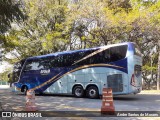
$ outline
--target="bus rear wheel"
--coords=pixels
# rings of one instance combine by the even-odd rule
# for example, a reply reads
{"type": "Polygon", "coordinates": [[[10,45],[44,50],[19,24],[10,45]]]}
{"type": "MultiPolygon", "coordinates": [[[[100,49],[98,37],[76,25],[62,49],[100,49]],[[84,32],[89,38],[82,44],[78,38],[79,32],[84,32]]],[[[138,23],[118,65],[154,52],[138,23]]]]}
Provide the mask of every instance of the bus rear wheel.
{"type": "Polygon", "coordinates": [[[79,98],[84,96],[84,90],[82,86],[75,86],[73,90],[73,92],[74,96],[79,98]]]}
{"type": "Polygon", "coordinates": [[[88,98],[95,99],[93,98],[98,98],[99,96],[98,88],[94,86],[90,86],[87,90],[87,94],[86,92],[88,98]]]}

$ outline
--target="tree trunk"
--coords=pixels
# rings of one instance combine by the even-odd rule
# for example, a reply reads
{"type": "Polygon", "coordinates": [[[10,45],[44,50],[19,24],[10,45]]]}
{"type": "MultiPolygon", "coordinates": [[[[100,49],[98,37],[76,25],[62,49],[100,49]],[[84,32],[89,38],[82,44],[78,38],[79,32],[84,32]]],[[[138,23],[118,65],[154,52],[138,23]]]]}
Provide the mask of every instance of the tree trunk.
{"type": "Polygon", "coordinates": [[[150,83],[148,83],[148,86],[147,90],[150,90],[150,83]]]}
{"type": "Polygon", "coordinates": [[[160,77],[160,49],[159,51],[158,64],[158,70],[157,83],[157,90],[159,90],[160,77]]]}
{"type": "Polygon", "coordinates": [[[159,90],[160,77],[160,39],[158,42],[158,49],[159,53],[158,60],[158,71],[157,84],[157,90],[159,90]]]}

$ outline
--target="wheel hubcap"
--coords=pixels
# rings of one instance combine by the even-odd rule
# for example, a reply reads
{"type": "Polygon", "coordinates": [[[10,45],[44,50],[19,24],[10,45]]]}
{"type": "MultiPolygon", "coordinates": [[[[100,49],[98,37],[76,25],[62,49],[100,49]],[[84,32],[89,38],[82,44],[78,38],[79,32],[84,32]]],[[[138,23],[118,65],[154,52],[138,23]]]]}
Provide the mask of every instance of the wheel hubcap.
{"type": "Polygon", "coordinates": [[[25,93],[27,90],[25,86],[24,91],[25,93]]]}
{"type": "Polygon", "coordinates": [[[82,90],[78,88],[78,90],[77,88],[75,92],[76,96],[81,96],[82,92],[82,90]]]}
{"type": "Polygon", "coordinates": [[[89,95],[92,97],[96,95],[96,90],[92,89],[89,91],[89,95]]]}

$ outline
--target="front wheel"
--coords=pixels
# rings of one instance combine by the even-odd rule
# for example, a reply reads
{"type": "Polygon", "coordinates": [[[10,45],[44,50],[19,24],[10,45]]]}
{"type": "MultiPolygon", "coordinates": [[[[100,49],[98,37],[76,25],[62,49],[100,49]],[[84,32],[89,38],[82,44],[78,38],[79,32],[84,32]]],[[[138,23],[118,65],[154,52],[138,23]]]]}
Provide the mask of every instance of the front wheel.
{"type": "Polygon", "coordinates": [[[73,92],[74,96],[79,98],[84,96],[84,90],[82,86],[75,86],[73,90],[73,92]]]}
{"type": "Polygon", "coordinates": [[[98,88],[94,86],[90,86],[87,90],[87,97],[91,98],[92,99],[100,97],[99,96],[98,88]]]}
{"type": "Polygon", "coordinates": [[[23,95],[26,95],[28,90],[28,87],[26,86],[24,86],[21,91],[25,94],[23,95]]]}

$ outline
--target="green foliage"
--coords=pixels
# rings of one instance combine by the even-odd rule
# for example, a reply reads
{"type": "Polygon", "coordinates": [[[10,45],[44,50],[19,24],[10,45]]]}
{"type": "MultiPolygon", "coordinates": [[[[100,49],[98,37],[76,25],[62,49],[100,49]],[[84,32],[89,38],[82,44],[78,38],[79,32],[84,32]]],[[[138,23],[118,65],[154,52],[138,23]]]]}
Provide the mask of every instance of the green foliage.
{"type": "Polygon", "coordinates": [[[66,19],[65,21],[68,10],[67,5],[65,0],[56,0],[58,1],[53,0],[47,1],[49,0],[26,0],[25,3],[25,10],[28,17],[23,23],[19,24],[17,24],[18,26],[10,31],[9,35],[7,35],[5,40],[4,41],[5,51],[8,52],[15,50],[20,55],[16,56],[17,60],[25,58],[30,56],[34,56],[59,51],[66,49],[66,44],[68,41],[68,30],[66,19]]]}
{"type": "Polygon", "coordinates": [[[14,21],[19,21],[24,19],[25,18],[24,14],[20,8],[20,4],[21,4],[19,0],[0,0],[0,34],[2,34],[6,32],[10,27],[11,29],[11,23],[14,21]]]}
{"type": "Polygon", "coordinates": [[[157,71],[157,67],[155,66],[151,67],[150,65],[148,66],[149,65],[145,65],[141,68],[146,71],[147,71],[151,72],[149,71],[156,72],[157,71]]]}
{"type": "Polygon", "coordinates": [[[66,0],[24,0],[24,9],[26,15],[28,16],[27,19],[20,24],[17,23],[16,26],[11,29],[6,36],[0,36],[3,41],[6,53],[14,51],[18,53],[12,55],[16,57],[16,60],[5,59],[12,62],[31,56],[40,55],[59,51],[85,48],[98,46],[110,44],[115,43],[128,41],[137,43],[141,48],[143,56],[143,77],[145,81],[155,81],[157,74],[156,74],[160,45],[159,47],[158,43],[160,36],[160,1],[146,0],[105,0],[81,0],[75,3],[69,2],[66,0]],[[152,80],[145,76],[151,75],[152,80]],[[152,61],[151,61],[150,57],[152,52],[152,61]],[[151,68],[151,62],[153,63],[151,68]]]}
{"type": "Polygon", "coordinates": [[[2,73],[0,73],[0,80],[7,81],[9,81],[8,74],[10,73],[11,69],[8,69],[6,70],[2,73]]]}

